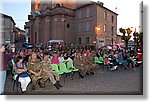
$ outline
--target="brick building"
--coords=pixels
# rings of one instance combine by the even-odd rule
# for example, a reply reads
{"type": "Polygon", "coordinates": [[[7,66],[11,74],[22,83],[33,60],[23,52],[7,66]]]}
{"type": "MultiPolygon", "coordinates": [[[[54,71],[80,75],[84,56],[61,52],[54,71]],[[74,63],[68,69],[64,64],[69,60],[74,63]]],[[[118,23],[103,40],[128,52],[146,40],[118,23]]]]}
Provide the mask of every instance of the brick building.
{"type": "Polygon", "coordinates": [[[1,36],[0,34],[0,39],[1,43],[13,43],[14,41],[15,40],[13,31],[15,28],[16,23],[15,22],[12,17],[2,13],[0,13],[0,18],[1,16],[0,23],[1,24],[0,29],[1,31],[0,32],[1,36]]]}
{"type": "Polygon", "coordinates": [[[95,45],[95,42],[97,47],[105,45],[109,45],[112,44],[112,41],[116,41],[117,33],[117,14],[114,12],[105,7],[104,7],[102,2],[93,2],[89,0],[83,0],[81,3],[81,0],[51,0],[48,2],[42,2],[42,0],[31,1],[31,15],[28,16],[29,20],[30,21],[26,23],[25,28],[28,31],[29,35],[29,41],[35,45],[37,43],[46,43],[50,40],[62,40],[67,44],[73,43],[76,44],[82,44],[95,45]]]}

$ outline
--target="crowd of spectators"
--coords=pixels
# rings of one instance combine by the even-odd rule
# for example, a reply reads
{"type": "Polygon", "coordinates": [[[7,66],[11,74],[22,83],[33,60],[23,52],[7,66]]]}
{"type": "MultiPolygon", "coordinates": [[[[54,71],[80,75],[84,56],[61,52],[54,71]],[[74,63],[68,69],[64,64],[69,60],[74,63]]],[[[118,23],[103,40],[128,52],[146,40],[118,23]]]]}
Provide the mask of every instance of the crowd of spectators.
{"type": "MultiPolygon", "coordinates": [[[[63,86],[60,83],[60,75],[52,70],[51,64],[55,64],[59,65],[59,64],[63,63],[67,64],[67,62],[73,62],[75,67],[79,70],[79,74],[81,78],[83,78],[87,76],[95,74],[96,70],[102,68],[101,64],[110,66],[110,70],[117,70],[119,66],[119,65],[123,65],[124,69],[129,69],[136,70],[135,67],[136,62],[135,64],[134,58],[138,55],[133,51],[127,51],[124,49],[114,49],[116,50],[108,49],[102,49],[96,50],[98,49],[93,49],[87,46],[80,46],[76,47],[72,46],[68,46],[58,47],[54,49],[50,50],[46,48],[44,49],[37,48],[30,49],[26,49],[15,51],[15,47],[11,47],[11,48],[6,50],[6,46],[2,44],[1,49],[1,54],[3,59],[1,69],[1,74],[2,72],[3,71],[12,70],[16,73],[14,75],[16,80],[21,83],[21,86],[22,92],[25,92],[28,85],[31,81],[37,81],[38,77],[43,78],[44,82],[45,81],[45,77],[49,78],[57,89],[58,89],[63,86]],[[36,73],[35,74],[36,70],[34,70],[32,65],[36,63],[38,63],[37,65],[41,67],[40,65],[45,65],[46,62],[47,67],[45,70],[43,66],[42,67],[42,69],[38,69],[37,67],[38,72],[36,73]],[[96,56],[98,58],[103,58],[103,63],[97,63],[95,60],[96,56]],[[52,76],[56,75],[55,76],[55,77],[52,76]]],[[[2,83],[1,81],[2,86],[4,86],[5,80],[4,79],[2,83]]],[[[43,87],[43,83],[41,82],[42,83],[37,83],[42,87],[43,87]]],[[[6,72],[0,75],[6,76],[6,72]]],[[[35,90],[35,83],[32,88],[35,90]]],[[[1,95],[4,91],[5,90],[1,90],[1,95]]],[[[4,89],[5,88],[0,88],[0,89],[4,89]]],[[[2,78],[5,79],[7,78],[2,78]]]]}

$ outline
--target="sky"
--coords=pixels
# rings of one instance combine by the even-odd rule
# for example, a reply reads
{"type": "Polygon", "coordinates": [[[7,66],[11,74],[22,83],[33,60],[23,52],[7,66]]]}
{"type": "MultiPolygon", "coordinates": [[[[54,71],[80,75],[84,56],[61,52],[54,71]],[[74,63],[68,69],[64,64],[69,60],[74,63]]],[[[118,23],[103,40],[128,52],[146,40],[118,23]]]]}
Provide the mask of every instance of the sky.
{"type": "MultiPolygon", "coordinates": [[[[104,3],[104,6],[113,11],[117,13],[118,14],[117,25],[118,29],[122,27],[123,28],[133,27],[133,29],[139,29],[140,23],[140,11],[139,7],[140,3],[144,0],[98,0],[104,3]],[[118,9],[115,9],[116,8],[118,9]]],[[[31,0],[1,0],[1,7],[0,12],[8,15],[13,17],[14,21],[16,22],[16,26],[22,28],[20,29],[24,29],[24,25],[28,20],[28,15],[30,14],[31,6],[31,0]]],[[[91,0],[94,1],[99,1],[97,0],[91,0]]]]}

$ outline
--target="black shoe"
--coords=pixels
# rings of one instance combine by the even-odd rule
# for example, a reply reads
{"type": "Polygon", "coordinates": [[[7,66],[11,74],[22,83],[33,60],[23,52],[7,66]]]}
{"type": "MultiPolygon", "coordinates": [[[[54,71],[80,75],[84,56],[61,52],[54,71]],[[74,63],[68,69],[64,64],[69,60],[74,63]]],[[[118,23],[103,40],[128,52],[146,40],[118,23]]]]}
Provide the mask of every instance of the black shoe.
{"type": "Polygon", "coordinates": [[[44,84],[43,83],[39,83],[40,88],[44,88],[44,84]]]}
{"type": "Polygon", "coordinates": [[[22,94],[25,94],[26,92],[27,91],[22,91],[22,94]]]}
{"type": "Polygon", "coordinates": [[[56,81],[58,82],[56,83],[59,87],[63,87],[60,83],[60,81],[56,81]]]}
{"type": "Polygon", "coordinates": [[[36,86],[34,84],[32,87],[32,90],[35,90],[36,88],[36,86]]]}
{"type": "Polygon", "coordinates": [[[87,73],[85,74],[89,76],[89,73],[87,73]]]}
{"type": "Polygon", "coordinates": [[[57,83],[55,83],[54,86],[59,90],[60,87],[59,87],[57,83]]]}
{"type": "Polygon", "coordinates": [[[80,78],[84,78],[84,76],[80,74],[79,73],[80,78]]]}
{"type": "Polygon", "coordinates": [[[90,72],[91,75],[94,75],[94,72],[90,72]]]}

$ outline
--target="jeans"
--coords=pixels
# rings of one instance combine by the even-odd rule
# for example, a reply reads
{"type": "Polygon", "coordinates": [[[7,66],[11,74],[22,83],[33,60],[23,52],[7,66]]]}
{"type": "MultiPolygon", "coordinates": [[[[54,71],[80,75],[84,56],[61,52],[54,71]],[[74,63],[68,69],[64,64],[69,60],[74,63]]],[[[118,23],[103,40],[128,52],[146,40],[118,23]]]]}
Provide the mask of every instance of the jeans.
{"type": "Polygon", "coordinates": [[[4,88],[6,79],[6,70],[4,71],[0,71],[0,94],[2,94],[4,92],[4,88]]]}

